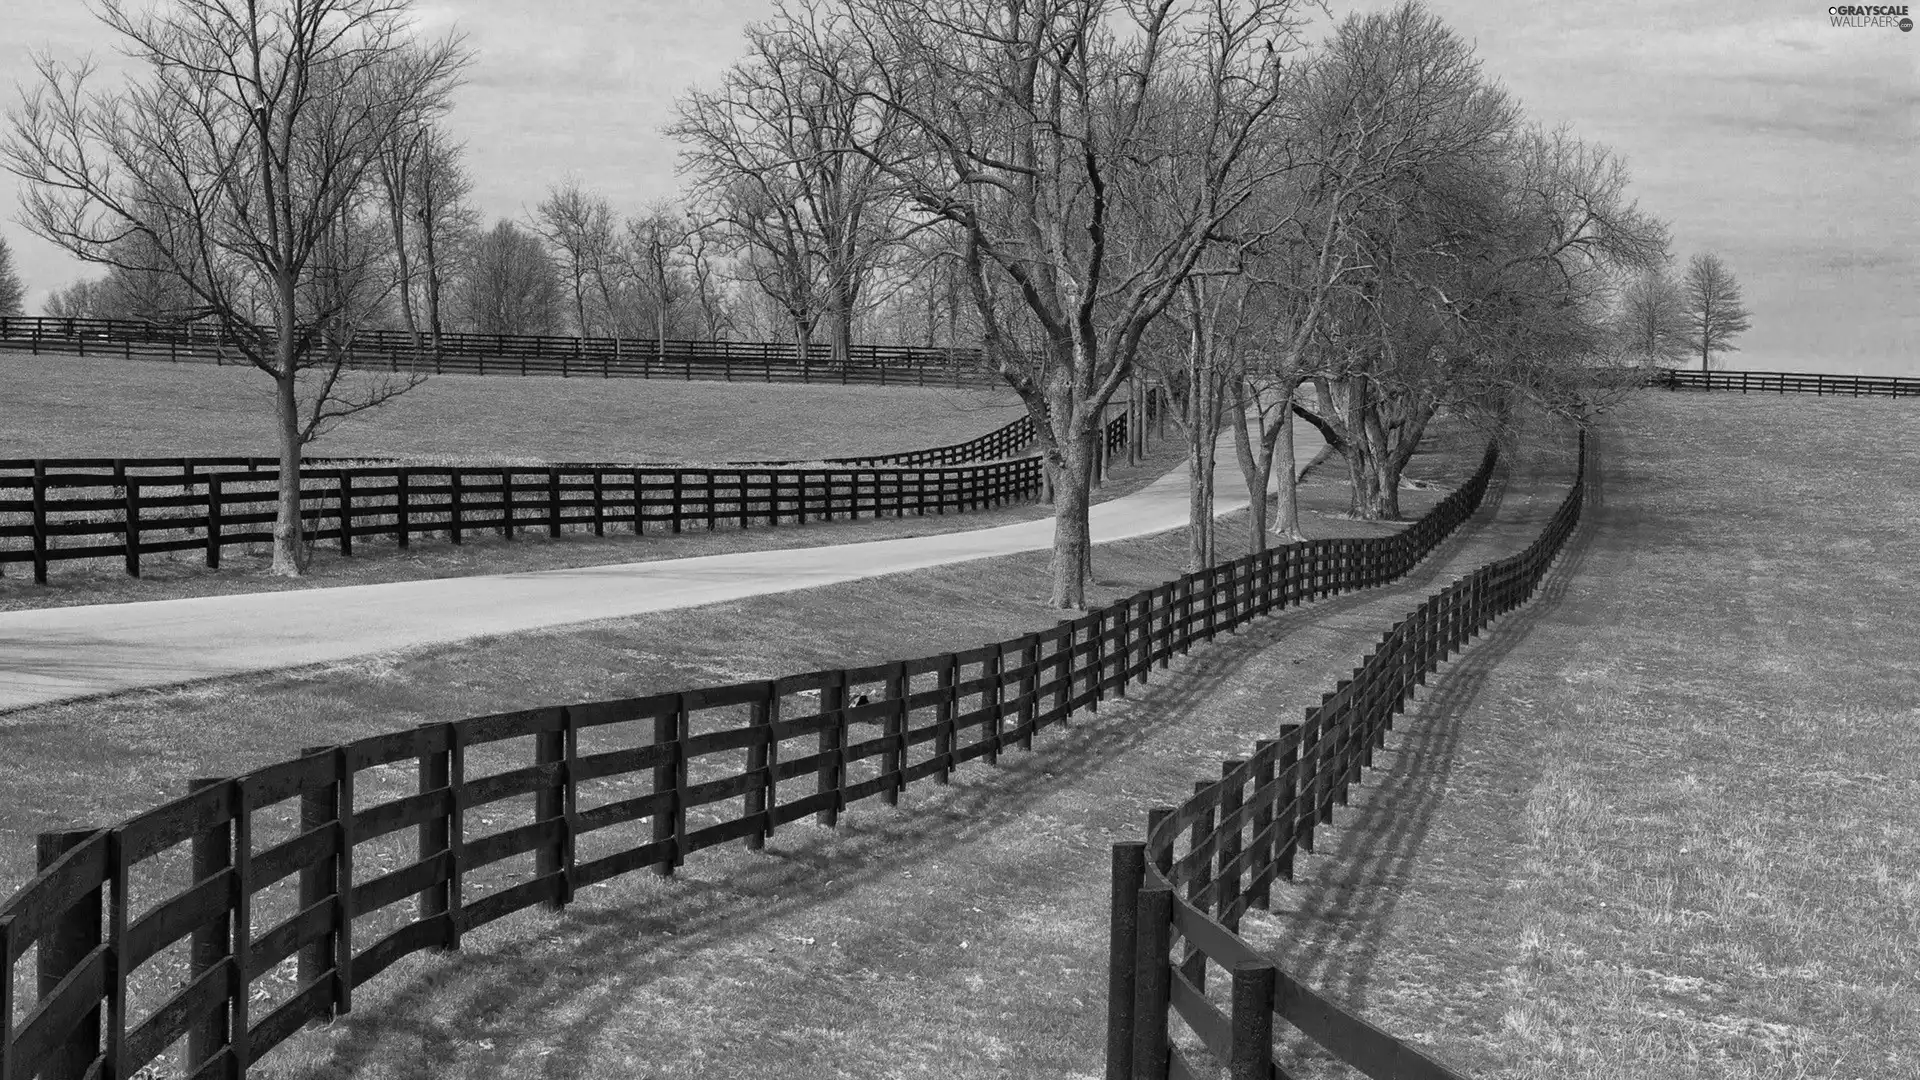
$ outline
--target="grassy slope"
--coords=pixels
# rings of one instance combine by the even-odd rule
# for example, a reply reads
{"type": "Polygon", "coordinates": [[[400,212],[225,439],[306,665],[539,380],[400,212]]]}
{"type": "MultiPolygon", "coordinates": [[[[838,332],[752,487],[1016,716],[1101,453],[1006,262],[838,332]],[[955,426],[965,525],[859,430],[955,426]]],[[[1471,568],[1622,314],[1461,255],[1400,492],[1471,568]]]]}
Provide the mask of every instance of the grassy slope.
{"type": "MultiPolygon", "coordinates": [[[[436,377],[381,409],[348,419],[308,447],[313,456],[389,456],[486,461],[703,461],[812,458],[887,453],[967,440],[1014,419],[1020,411],[1009,393],[983,390],[445,375],[436,377]]],[[[0,458],[273,455],[271,380],[253,369],[0,352],[0,458]]]]}
{"type": "Polygon", "coordinates": [[[1910,578],[1920,559],[1920,411],[1906,403],[1645,395],[1608,426],[1591,517],[1541,597],[1468,650],[1406,722],[1364,790],[1267,928],[1283,959],[1392,1030],[1420,1035],[1471,1077],[1614,1080],[1905,1079],[1920,1068],[1920,630],[1920,597],[1910,578]]]}

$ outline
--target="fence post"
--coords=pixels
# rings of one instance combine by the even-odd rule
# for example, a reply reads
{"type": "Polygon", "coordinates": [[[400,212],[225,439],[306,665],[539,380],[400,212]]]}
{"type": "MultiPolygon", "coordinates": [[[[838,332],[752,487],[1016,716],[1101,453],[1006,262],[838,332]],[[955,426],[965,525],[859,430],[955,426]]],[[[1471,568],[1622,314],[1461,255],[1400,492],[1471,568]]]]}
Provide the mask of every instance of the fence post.
{"type": "Polygon", "coordinates": [[[1239,962],[1232,970],[1230,1080],[1272,1080],[1272,1029],[1278,969],[1270,962],[1239,962]]]}
{"type": "Polygon", "coordinates": [[[503,540],[513,539],[514,519],[514,504],[513,499],[514,477],[513,470],[503,468],[500,472],[501,494],[501,524],[503,540]]]}
{"type": "MultiPolygon", "coordinates": [[[[1213,886],[1212,860],[1199,860],[1187,887],[1187,903],[1206,912],[1213,886]]],[[[1204,990],[1206,957],[1197,947],[1189,942],[1182,963],[1182,971],[1197,990],[1204,990]]],[[[1197,848],[1208,842],[1215,830],[1215,806],[1208,806],[1191,826],[1189,836],[1189,849],[1197,848]]],[[[1196,799],[1213,785],[1205,781],[1196,781],[1193,785],[1193,794],[1196,799]]]]}
{"type": "MultiPolygon", "coordinates": [[[[37,944],[37,989],[42,1001],[52,995],[68,974],[84,962],[102,942],[102,889],[96,888],[75,899],[72,904],[52,920],[37,944]]],[[[79,1080],[100,1051],[101,1010],[96,1004],[42,1062],[26,1064],[38,1067],[42,1080],[79,1080]]],[[[68,852],[95,836],[95,830],[68,830],[38,833],[37,841],[37,870],[46,870],[68,852]]],[[[122,978],[122,973],[109,971],[109,978],[122,978]]]]}
{"type": "Polygon", "coordinates": [[[844,714],[846,674],[844,669],[834,673],[834,681],[820,691],[822,722],[818,738],[818,751],[827,756],[817,771],[818,793],[836,792],[836,798],[816,813],[817,823],[829,827],[837,827],[838,814],[843,802],[843,775],[847,728],[844,714]]]}
{"type": "Polygon", "coordinates": [[[461,474],[458,468],[449,468],[450,501],[449,506],[449,534],[451,543],[458,545],[462,543],[461,533],[463,524],[462,489],[461,474]]]}
{"type": "MultiPolygon", "coordinates": [[[[193,930],[190,941],[189,980],[196,980],[209,971],[227,962],[231,954],[230,917],[224,912],[193,930]]],[[[192,877],[195,885],[232,867],[232,831],[230,825],[223,821],[194,836],[191,842],[192,877]]],[[[227,1011],[224,999],[209,1015],[188,1029],[185,1067],[190,1076],[228,1044],[227,1011]]],[[[206,777],[191,779],[186,788],[188,794],[228,782],[224,777],[206,777]]]]}
{"type": "Polygon", "coordinates": [[[881,769],[883,774],[892,777],[891,782],[881,793],[883,804],[897,807],[900,793],[905,787],[904,773],[908,751],[906,743],[908,680],[903,662],[896,662],[887,676],[883,698],[890,704],[882,729],[889,742],[882,754],[881,769]]]}
{"type": "Polygon", "coordinates": [[[222,523],[221,519],[222,477],[216,473],[206,476],[208,514],[206,530],[206,542],[205,565],[210,569],[218,569],[220,565],[222,523]]]}
{"type": "Polygon", "coordinates": [[[942,657],[937,674],[939,697],[936,707],[936,728],[934,753],[940,762],[936,775],[936,783],[943,785],[949,784],[953,763],[954,745],[956,740],[954,723],[957,710],[957,694],[954,689],[957,681],[958,662],[956,654],[949,653],[942,657]]]}
{"type": "Polygon", "coordinates": [[[1113,845],[1110,919],[1108,1016],[1105,1073],[1107,1080],[1131,1080],[1136,982],[1135,960],[1138,949],[1138,899],[1144,880],[1146,845],[1142,842],[1120,842],[1113,845]]]}
{"type": "Polygon", "coordinates": [[[34,464],[32,495],[33,561],[34,577],[37,584],[46,584],[48,571],[48,529],[46,495],[47,487],[45,465],[43,461],[36,460],[34,464]]]}
{"type": "Polygon", "coordinates": [[[338,513],[340,525],[339,545],[342,557],[350,557],[352,553],[351,541],[352,527],[351,474],[344,468],[338,471],[338,513]]]}
{"type": "Polygon", "coordinates": [[[748,746],[746,768],[747,774],[760,773],[760,783],[745,792],[744,813],[749,818],[759,817],[755,830],[744,837],[747,850],[763,850],[766,838],[774,832],[771,813],[777,804],[777,792],[774,768],[778,753],[778,742],[773,736],[772,727],[778,720],[780,695],[777,682],[770,681],[765,684],[762,698],[751,703],[750,723],[757,731],[757,740],[748,746]]]}
{"type": "Polygon", "coordinates": [[[125,565],[127,574],[136,578],[140,576],[138,479],[123,476],[125,497],[124,506],[125,565]]]}
{"type": "Polygon", "coordinates": [[[563,707],[560,711],[560,729],[535,736],[535,765],[552,768],[553,776],[535,792],[535,820],[542,822],[557,822],[558,835],[550,842],[542,845],[536,850],[536,876],[562,875],[556,897],[545,904],[548,910],[561,912],[572,898],[572,876],[574,861],[574,849],[571,820],[574,809],[574,786],[570,765],[576,747],[576,735],[569,710],[563,707]]]}
{"type": "Polygon", "coordinates": [[[558,468],[550,466],[548,470],[548,532],[550,538],[559,538],[561,534],[561,522],[560,480],[558,468]]]}
{"type": "Polygon", "coordinates": [[[1244,826],[1225,827],[1225,822],[1243,807],[1245,792],[1245,777],[1236,782],[1229,782],[1229,778],[1247,763],[1244,759],[1229,759],[1222,762],[1222,793],[1220,803],[1220,830],[1215,859],[1218,871],[1210,913],[1231,930],[1237,932],[1239,921],[1237,916],[1229,917],[1229,910],[1237,899],[1241,880],[1240,872],[1227,867],[1241,855],[1244,826]]]}
{"type": "MultiPolygon", "coordinates": [[[[300,800],[301,834],[329,828],[337,822],[340,806],[337,785],[338,769],[325,785],[301,791],[300,800]]],[[[302,868],[299,873],[299,909],[304,911],[335,896],[340,886],[333,850],[320,860],[302,868]]],[[[329,933],[302,947],[298,955],[297,980],[300,985],[308,984],[332,972],[335,953],[334,936],[340,930],[336,924],[329,933]]],[[[340,761],[331,746],[302,747],[300,753],[303,758],[325,755],[336,767],[340,761]]],[[[308,1027],[326,1023],[335,1015],[334,1001],[330,1000],[324,1014],[308,1021],[308,1027]]]]}
{"type": "Polygon", "coordinates": [[[655,717],[654,743],[670,747],[666,760],[655,766],[653,779],[655,795],[669,793],[668,805],[663,807],[656,802],[653,817],[653,841],[668,841],[669,851],[654,867],[657,876],[671,876],[675,868],[684,862],[685,811],[684,790],[687,785],[687,765],[684,742],[687,733],[688,713],[684,695],[678,695],[672,710],[655,717]]]}
{"type": "Polygon", "coordinates": [[[396,501],[395,510],[397,547],[403,550],[409,548],[410,526],[409,470],[405,467],[398,467],[396,471],[396,501]]]}
{"type": "Polygon", "coordinates": [[[1134,1006],[1132,1012],[1133,1041],[1132,1054],[1132,1076],[1138,1080],[1165,1080],[1168,1074],[1170,1048],[1166,1015],[1169,1001],[1172,975],[1169,954],[1171,943],[1173,895],[1169,886],[1155,883],[1142,888],[1137,895],[1135,926],[1136,933],[1134,1006]]]}
{"type": "Polygon", "coordinates": [[[464,843],[464,826],[461,790],[464,783],[464,755],[457,723],[422,724],[422,732],[438,731],[444,736],[445,747],[423,751],[419,759],[418,786],[421,795],[444,789],[449,793],[449,808],[445,815],[428,819],[419,826],[419,857],[423,861],[446,854],[446,879],[430,885],[417,895],[419,919],[424,922],[440,917],[446,917],[448,928],[444,949],[459,949],[461,933],[461,849],[464,843]]]}

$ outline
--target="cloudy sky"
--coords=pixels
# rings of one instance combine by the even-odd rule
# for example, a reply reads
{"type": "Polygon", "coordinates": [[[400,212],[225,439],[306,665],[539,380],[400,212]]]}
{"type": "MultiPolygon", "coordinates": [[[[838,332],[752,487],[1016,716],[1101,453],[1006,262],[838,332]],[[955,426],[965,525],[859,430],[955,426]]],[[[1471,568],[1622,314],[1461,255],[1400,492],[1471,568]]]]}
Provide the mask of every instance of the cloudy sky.
{"type": "MultiPolygon", "coordinates": [[[[1913,196],[1920,171],[1920,32],[1832,26],[1825,3],[1778,0],[1741,4],[1635,0],[1586,5],[1536,0],[1429,0],[1433,9],[1476,45],[1488,68],[1544,125],[1564,124],[1621,152],[1631,165],[1641,206],[1671,222],[1677,261],[1703,249],[1719,252],[1742,282],[1754,323],[1728,367],[1920,375],[1920,219],[1913,196]]],[[[523,217],[550,183],[572,172],[628,211],[676,193],[676,147],[660,135],[676,95],[694,83],[710,83],[739,53],[742,27],[771,13],[771,0],[463,0],[420,6],[428,25],[458,25],[479,54],[450,124],[468,144],[477,202],[488,217],[523,217]]],[[[50,0],[10,11],[0,45],[0,96],[11,109],[37,48],[71,60],[91,51],[111,71],[117,58],[78,0],[50,0]]],[[[86,272],[80,265],[24,232],[14,219],[11,177],[0,178],[0,230],[16,248],[35,312],[46,290],[86,272]]]]}

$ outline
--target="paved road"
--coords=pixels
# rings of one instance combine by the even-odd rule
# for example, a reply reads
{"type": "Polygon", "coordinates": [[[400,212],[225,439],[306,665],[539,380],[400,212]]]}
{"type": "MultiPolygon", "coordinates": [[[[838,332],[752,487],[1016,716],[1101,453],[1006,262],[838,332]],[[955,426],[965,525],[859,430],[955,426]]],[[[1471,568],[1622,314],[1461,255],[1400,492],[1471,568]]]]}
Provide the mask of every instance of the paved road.
{"type": "MultiPolygon", "coordinates": [[[[0,711],[92,695],[336,660],[408,647],[729,601],[1051,547],[1053,522],[1048,518],[971,531],[793,550],[776,550],[533,572],[0,613],[0,711]]],[[[1096,505],[1090,513],[1095,542],[1123,540],[1183,526],[1188,512],[1184,465],[1132,495],[1096,505]]],[[[1215,514],[1228,514],[1247,505],[1229,437],[1222,440],[1215,514]]],[[[1325,445],[1311,426],[1297,423],[1296,459],[1303,468],[1325,445]]]]}

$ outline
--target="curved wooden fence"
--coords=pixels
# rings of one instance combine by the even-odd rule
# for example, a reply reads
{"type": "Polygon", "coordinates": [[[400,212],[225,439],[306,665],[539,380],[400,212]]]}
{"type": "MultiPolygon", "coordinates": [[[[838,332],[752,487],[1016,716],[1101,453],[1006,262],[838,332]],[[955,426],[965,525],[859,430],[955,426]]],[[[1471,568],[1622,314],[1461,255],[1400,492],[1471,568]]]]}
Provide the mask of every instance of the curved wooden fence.
{"type": "Polygon", "coordinates": [[[437,723],[321,748],[238,777],[204,779],[173,801],[109,828],[41,835],[40,873],[0,904],[0,1080],[126,1076],[179,1046],[189,1076],[233,1076],[306,1023],[350,1011],[354,990],[410,952],[458,947],[463,933],[526,907],[563,908],[582,887],[636,870],[668,875],[693,852],[728,842],[758,848],[779,826],[809,815],[830,826],[857,800],[898,801],[913,782],[943,782],[963,763],[1030,746],[1035,734],[1168,665],[1172,655],[1285,605],[1384,582],[1406,571],[1478,506],[1497,456],[1490,445],[1476,474],[1431,512],[1393,537],[1293,544],[1184,576],[1043,631],[961,652],[724,686],[437,723]]]}
{"type": "MultiPolygon", "coordinates": [[[[583,463],[527,466],[332,465],[312,458],[302,467],[302,506],[309,540],[337,544],[340,554],[352,556],[355,542],[390,537],[403,549],[418,537],[442,534],[454,545],[479,532],[497,531],[504,540],[529,531],[557,538],[567,531],[681,532],[685,529],[792,525],[818,521],[978,511],[1042,496],[1045,476],[1038,457],[1007,458],[1033,441],[1032,419],[1025,417],[969,442],[882,458],[833,460],[824,467],[779,463],[711,468],[583,463]],[[931,464],[968,455],[993,458],[973,464],[931,464]]],[[[223,548],[269,542],[276,513],[278,462],[275,458],[28,459],[0,461],[0,573],[8,563],[31,564],[35,581],[45,584],[51,562],[119,557],[130,576],[140,576],[143,555],[204,550],[207,568],[219,568],[223,548]]],[[[1096,465],[1096,483],[1111,456],[1125,449],[1129,417],[1122,412],[1107,423],[1096,465]]]]}
{"type": "Polygon", "coordinates": [[[1684,390],[1719,391],[1747,393],[1808,393],[1825,396],[1853,396],[1920,397],[1920,378],[1782,372],[1665,370],[1653,376],[1648,385],[1673,391],[1684,390]]]}
{"type": "Polygon", "coordinates": [[[1438,666],[1497,616],[1527,601],[1578,521],[1584,504],[1586,437],[1581,432],[1579,466],[1571,489],[1540,536],[1522,553],[1488,564],[1430,597],[1384,634],[1349,679],[1343,680],[1297,723],[1280,725],[1277,738],[1258,741],[1251,757],[1223,762],[1220,779],[1196,783],[1193,796],[1181,805],[1149,811],[1146,842],[1118,843],[1113,848],[1113,915],[1111,941],[1107,1080],[1152,1080],[1209,1075],[1208,1066],[1225,1065],[1233,1080],[1268,1080],[1275,1076],[1275,1018],[1374,1080],[1460,1080],[1454,1072],[1295,979],[1236,933],[1247,910],[1268,905],[1274,879],[1292,879],[1296,853],[1312,851],[1316,826],[1330,822],[1415,691],[1438,666]],[[1176,1016],[1194,1036],[1183,1050],[1170,1039],[1169,1019],[1176,1016]]]}
{"type": "MultiPolygon", "coordinates": [[[[451,374],[859,384],[911,386],[1000,386],[1001,376],[986,367],[978,350],[866,345],[851,346],[846,364],[835,362],[829,345],[815,344],[802,351],[792,343],[470,334],[442,334],[438,348],[401,330],[357,332],[349,349],[349,368],[451,374]]],[[[184,363],[244,364],[230,335],[211,323],[156,324],[132,320],[78,319],[0,316],[0,349],[184,363]]]]}

